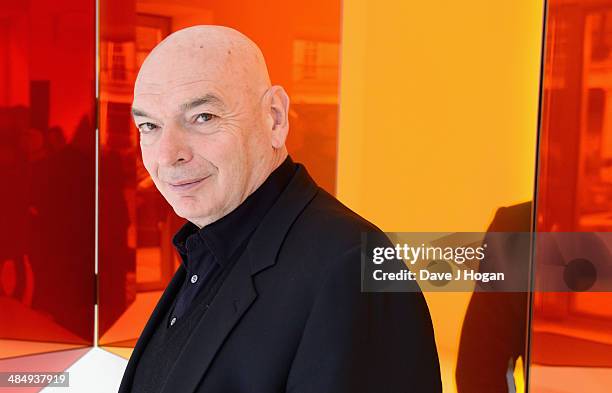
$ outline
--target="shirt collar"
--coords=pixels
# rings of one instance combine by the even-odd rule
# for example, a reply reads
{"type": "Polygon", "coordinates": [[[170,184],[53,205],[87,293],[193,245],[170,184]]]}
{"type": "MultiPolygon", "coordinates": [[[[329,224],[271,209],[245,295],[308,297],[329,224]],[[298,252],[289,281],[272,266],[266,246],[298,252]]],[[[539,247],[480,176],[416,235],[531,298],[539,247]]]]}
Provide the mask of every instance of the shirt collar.
{"type": "Polygon", "coordinates": [[[256,228],[290,181],[296,171],[296,165],[288,155],[284,162],[270,174],[266,180],[235,209],[218,220],[200,229],[194,224],[188,221],[177,231],[173,238],[173,243],[180,255],[184,266],[189,272],[189,260],[200,259],[204,252],[211,251],[218,264],[224,264],[232,257],[234,253],[256,228]]]}

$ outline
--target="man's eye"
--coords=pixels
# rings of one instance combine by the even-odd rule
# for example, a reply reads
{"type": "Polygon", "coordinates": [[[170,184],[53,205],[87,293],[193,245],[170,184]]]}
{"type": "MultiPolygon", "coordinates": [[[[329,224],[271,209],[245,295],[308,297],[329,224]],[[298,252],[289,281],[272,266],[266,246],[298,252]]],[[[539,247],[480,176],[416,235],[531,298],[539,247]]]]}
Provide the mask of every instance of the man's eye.
{"type": "Polygon", "coordinates": [[[213,119],[214,115],[213,115],[209,113],[201,113],[196,116],[195,121],[197,123],[204,123],[209,121],[213,119]]]}
{"type": "Polygon", "coordinates": [[[148,122],[144,123],[142,123],[138,125],[138,128],[141,133],[147,133],[151,132],[158,127],[155,124],[148,122]]]}

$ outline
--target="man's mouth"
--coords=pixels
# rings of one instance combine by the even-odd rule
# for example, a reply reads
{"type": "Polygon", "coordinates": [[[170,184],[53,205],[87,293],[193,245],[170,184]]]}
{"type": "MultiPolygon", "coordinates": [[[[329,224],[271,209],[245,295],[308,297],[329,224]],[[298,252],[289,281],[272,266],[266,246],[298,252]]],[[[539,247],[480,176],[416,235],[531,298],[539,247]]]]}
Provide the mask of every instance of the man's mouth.
{"type": "Polygon", "coordinates": [[[169,182],[168,184],[172,190],[177,191],[183,191],[190,190],[200,185],[206,179],[211,176],[209,175],[201,178],[192,179],[188,179],[174,182],[169,182]]]}

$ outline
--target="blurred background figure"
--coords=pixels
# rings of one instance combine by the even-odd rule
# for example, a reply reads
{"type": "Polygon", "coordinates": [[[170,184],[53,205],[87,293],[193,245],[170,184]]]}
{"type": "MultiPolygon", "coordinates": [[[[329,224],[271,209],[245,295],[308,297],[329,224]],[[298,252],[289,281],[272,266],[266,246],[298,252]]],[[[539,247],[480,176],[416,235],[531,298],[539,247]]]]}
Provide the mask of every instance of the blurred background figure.
{"type": "MultiPolygon", "coordinates": [[[[66,144],[60,127],[55,128],[28,163],[30,197],[29,202],[30,220],[27,237],[35,284],[32,307],[51,316],[55,322],[86,340],[92,337],[90,325],[82,322],[85,315],[92,315],[95,298],[92,282],[95,278],[93,264],[95,249],[78,246],[90,242],[95,233],[95,189],[94,134],[89,120],[85,115],[79,123],[70,143],[66,144]],[[70,176],[66,176],[65,169],[70,167],[70,176]]],[[[32,134],[31,139],[38,143],[39,134],[32,134]]]]}
{"type": "Polygon", "coordinates": [[[18,149],[17,133],[12,130],[2,129],[0,133],[0,178],[6,186],[0,193],[0,216],[4,222],[0,226],[0,295],[17,300],[26,304],[31,304],[32,282],[32,276],[26,277],[27,268],[25,235],[26,231],[26,221],[28,209],[27,198],[27,184],[26,179],[23,175],[25,171],[25,166],[18,149]]]}

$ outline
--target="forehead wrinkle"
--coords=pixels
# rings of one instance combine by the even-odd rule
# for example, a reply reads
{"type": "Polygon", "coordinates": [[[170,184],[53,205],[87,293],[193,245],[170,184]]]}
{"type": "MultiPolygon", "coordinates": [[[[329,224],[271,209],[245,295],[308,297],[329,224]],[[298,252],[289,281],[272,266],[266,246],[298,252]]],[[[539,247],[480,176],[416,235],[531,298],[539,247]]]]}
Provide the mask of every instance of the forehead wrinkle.
{"type": "MultiPolygon", "coordinates": [[[[219,110],[224,111],[226,107],[224,101],[218,96],[213,93],[206,93],[202,95],[195,95],[188,99],[184,102],[177,106],[177,111],[175,115],[179,115],[202,105],[209,104],[217,107],[219,110]]],[[[133,105],[132,108],[132,115],[135,117],[141,116],[142,117],[157,118],[154,116],[149,114],[148,112],[133,105]]]]}
{"type": "Polygon", "coordinates": [[[224,107],[223,102],[220,98],[213,94],[209,93],[199,97],[193,98],[184,103],[180,105],[179,110],[185,112],[200,106],[203,105],[208,104],[222,108],[224,107]]]}
{"type": "Polygon", "coordinates": [[[143,82],[137,83],[135,87],[136,95],[151,95],[153,94],[158,95],[162,94],[167,91],[193,84],[204,82],[215,82],[211,79],[200,79],[189,81],[180,81],[186,78],[179,78],[180,83],[171,83],[165,82],[170,86],[166,86],[162,83],[148,82],[143,82]],[[140,90],[145,90],[145,92],[140,92],[140,90]],[[152,91],[146,91],[148,90],[154,90],[152,91]]]}

